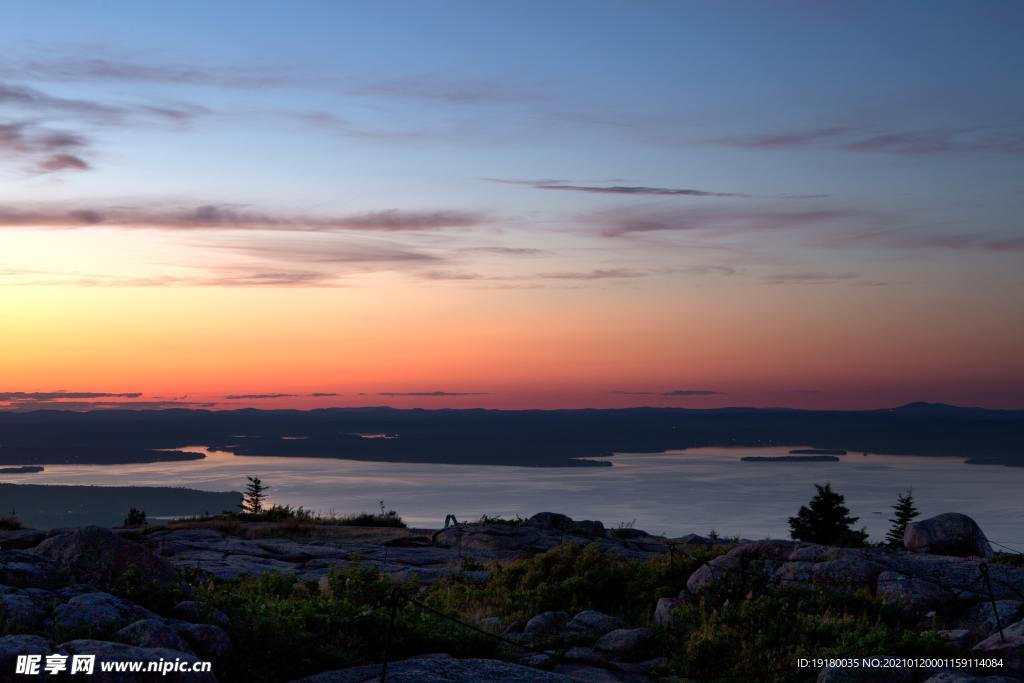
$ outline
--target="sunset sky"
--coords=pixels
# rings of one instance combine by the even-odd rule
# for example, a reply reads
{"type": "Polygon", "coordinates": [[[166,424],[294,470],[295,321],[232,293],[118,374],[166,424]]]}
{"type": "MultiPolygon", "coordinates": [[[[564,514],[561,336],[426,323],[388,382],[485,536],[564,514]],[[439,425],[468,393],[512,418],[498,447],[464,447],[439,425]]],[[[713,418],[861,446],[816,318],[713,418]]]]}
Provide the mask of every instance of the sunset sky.
{"type": "Polygon", "coordinates": [[[371,405],[438,407],[766,406],[875,408],[919,400],[1024,409],[1024,4],[1017,2],[250,2],[8,3],[0,27],[0,408],[117,406],[297,407],[371,405]]]}

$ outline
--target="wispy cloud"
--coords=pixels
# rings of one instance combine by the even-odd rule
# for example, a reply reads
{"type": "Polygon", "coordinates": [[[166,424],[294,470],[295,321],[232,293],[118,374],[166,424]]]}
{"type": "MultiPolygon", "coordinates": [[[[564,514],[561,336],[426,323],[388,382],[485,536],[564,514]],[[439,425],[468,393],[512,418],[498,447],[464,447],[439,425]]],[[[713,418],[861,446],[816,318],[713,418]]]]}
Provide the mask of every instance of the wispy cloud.
{"type": "Polygon", "coordinates": [[[282,71],[224,66],[201,66],[177,63],[134,60],[123,57],[93,57],[77,55],[52,58],[6,59],[0,69],[0,77],[56,82],[99,82],[108,81],[119,82],[210,85],[224,87],[261,88],[290,85],[296,81],[294,75],[282,71]]]}
{"type": "Polygon", "coordinates": [[[648,391],[635,391],[617,390],[609,392],[616,395],[638,395],[655,396],[667,398],[680,397],[695,397],[710,396],[727,395],[723,392],[710,390],[688,389],[679,389],[662,392],[648,391]]]}
{"type": "Polygon", "coordinates": [[[285,398],[293,398],[298,396],[297,394],[285,393],[267,393],[265,394],[237,394],[225,395],[224,398],[230,400],[259,400],[285,398]]]}
{"type": "Polygon", "coordinates": [[[315,75],[310,70],[291,67],[254,67],[218,64],[200,65],[170,58],[154,59],[141,59],[134,55],[108,54],[99,57],[81,54],[73,54],[47,58],[6,59],[0,67],[0,78],[30,79],[43,82],[65,83],[72,82],[112,82],[210,86],[249,89],[286,88],[314,88],[356,97],[397,98],[439,102],[449,104],[483,104],[538,101],[547,98],[537,90],[512,85],[505,79],[456,80],[433,74],[418,74],[409,76],[359,80],[332,78],[315,75]]]}
{"type": "Polygon", "coordinates": [[[54,410],[77,411],[121,409],[146,410],[173,408],[213,408],[216,404],[212,402],[200,402],[181,400],[185,398],[155,398],[151,400],[138,400],[144,395],[140,392],[62,391],[16,391],[0,392],[0,411],[27,412],[37,410],[54,410]]]}
{"type": "Polygon", "coordinates": [[[851,281],[859,278],[858,273],[846,272],[804,271],[776,273],[766,276],[761,280],[766,284],[778,285],[787,284],[832,284],[851,281]]]}
{"type": "Polygon", "coordinates": [[[80,392],[59,390],[51,392],[25,392],[21,391],[7,392],[0,392],[0,401],[50,401],[70,399],[130,398],[138,398],[142,396],[142,392],[123,392],[119,393],[101,392],[80,392]]]}
{"type": "Polygon", "coordinates": [[[621,195],[687,196],[692,197],[746,197],[750,195],[733,192],[717,192],[692,189],[640,186],[615,185],[609,186],[578,185],[556,180],[524,180],[492,179],[488,178],[490,182],[530,187],[536,189],[602,194],[621,195]]]}
{"type": "Polygon", "coordinates": [[[189,208],[127,207],[120,206],[102,207],[87,206],[60,208],[52,205],[33,207],[0,207],[0,227],[72,229],[76,228],[105,227],[129,229],[192,230],[255,230],[304,232],[359,231],[398,232],[475,227],[487,220],[482,214],[457,210],[416,211],[389,209],[354,214],[333,216],[262,212],[231,205],[204,204],[189,208]]]}
{"type": "Polygon", "coordinates": [[[718,145],[755,149],[790,149],[817,145],[858,152],[873,152],[915,156],[962,152],[980,152],[1015,155],[1024,153],[1024,130],[1019,126],[976,126],[953,128],[900,129],[874,125],[817,127],[773,133],[761,133],[718,138],[709,141],[718,145]]]}
{"type": "Polygon", "coordinates": [[[763,232],[847,222],[852,220],[877,222],[878,217],[861,210],[843,209],[811,209],[780,211],[768,209],[762,210],[717,210],[693,208],[687,209],[653,209],[641,208],[618,209],[582,217],[583,222],[598,224],[599,235],[606,237],[623,237],[646,233],[690,231],[704,231],[714,233],[763,232]]]}
{"type": "Polygon", "coordinates": [[[463,252],[470,252],[492,254],[502,256],[540,256],[552,253],[545,249],[496,246],[481,246],[479,247],[466,247],[459,250],[463,252]]]}
{"type": "Polygon", "coordinates": [[[112,103],[95,100],[57,96],[35,88],[0,82],[0,110],[8,120],[0,125],[0,151],[7,160],[19,161],[26,158],[32,165],[26,170],[44,173],[90,170],[91,165],[82,155],[90,151],[92,144],[85,134],[52,128],[54,120],[62,128],[91,127],[124,127],[128,125],[170,124],[179,127],[208,112],[204,107],[192,104],[140,103],[112,103]]]}
{"type": "Polygon", "coordinates": [[[535,276],[540,279],[561,280],[594,280],[617,279],[627,279],[647,277],[652,273],[648,271],[635,270],[626,268],[612,268],[608,269],[597,269],[586,271],[569,271],[541,273],[535,276]]]}
{"type": "Polygon", "coordinates": [[[9,159],[24,160],[31,164],[27,170],[34,172],[53,172],[63,170],[87,170],[91,167],[80,155],[89,148],[89,143],[83,136],[68,132],[50,128],[31,121],[21,121],[14,123],[0,123],[0,155],[9,159]]]}
{"type": "Polygon", "coordinates": [[[655,273],[651,271],[622,268],[599,268],[590,270],[576,271],[561,271],[516,275],[485,275],[481,273],[456,270],[435,270],[421,271],[418,276],[425,279],[434,280],[482,280],[504,282],[510,282],[540,280],[569,280],[586,281],[628,279],[647,277],[655,273]]]}
{"type": "Polygon", "coordinates": [[[450,397],[469,396],[488,395],[488,392],[460,392],[438,391],[426,391],[424,392],[379,392],[375,395],[381,396],[396,397],[404,396],[407,397],[450,397]]]}

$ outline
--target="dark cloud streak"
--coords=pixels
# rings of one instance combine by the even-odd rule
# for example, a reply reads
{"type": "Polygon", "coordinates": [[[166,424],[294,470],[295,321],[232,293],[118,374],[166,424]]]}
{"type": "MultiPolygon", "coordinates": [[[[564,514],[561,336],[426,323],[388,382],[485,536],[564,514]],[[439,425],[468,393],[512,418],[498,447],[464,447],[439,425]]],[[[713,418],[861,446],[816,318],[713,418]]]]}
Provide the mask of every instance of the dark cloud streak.
{"type": "Polygon", "coordinates": [[[492,182],[530,187],[535,189],[577,192],[598,194],[627,195],[679,196],[700,197],[745,197],[750,196],[742,193],[726,192],[715,192],[692,189],[687,189],[641,186],[594,186],[570,184],[562,181],[546,180],[526,180],[486,179],[492,182]]]}

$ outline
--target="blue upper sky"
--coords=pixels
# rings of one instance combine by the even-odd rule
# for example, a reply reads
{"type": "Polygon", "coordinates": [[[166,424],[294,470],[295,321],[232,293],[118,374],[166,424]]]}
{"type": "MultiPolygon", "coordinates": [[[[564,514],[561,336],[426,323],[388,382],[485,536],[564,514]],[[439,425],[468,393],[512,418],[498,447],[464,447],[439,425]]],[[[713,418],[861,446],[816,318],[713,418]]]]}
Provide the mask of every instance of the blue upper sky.
{"type": "Polygon", "coordinates": [[[382,273],[412,288],[594,290],[590,300],[653,316],[654,304],[692,293],[696,303],[671,315],[693,315],[698,328],[756,318],[755,308],[774,301],[799,325],[813,325],[822,311],[848,311],[851,329],[907,330],[904,359],[952,323],[971,331],[929,357],[929,367],[968,368],[978,352],[992,364],[984,380],[1024,371],[1009,349],[1024,333],[1019,297],[1024,261],[1024,4],[1017,2],[247,2],[11,2],[0,25],[0,229],[0,285],[354,287],[382,273]]]}

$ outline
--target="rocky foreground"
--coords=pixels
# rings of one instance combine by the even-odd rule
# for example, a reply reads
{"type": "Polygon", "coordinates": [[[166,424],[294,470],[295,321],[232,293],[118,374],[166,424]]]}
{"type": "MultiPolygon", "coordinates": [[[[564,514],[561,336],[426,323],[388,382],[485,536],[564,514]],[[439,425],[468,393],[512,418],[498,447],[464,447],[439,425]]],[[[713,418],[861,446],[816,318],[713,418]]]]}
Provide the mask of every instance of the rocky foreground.
{"type": "MultiPolygon", "coordinates": [[[[596,544],[602,551],[638,559],[708,547],[712,541],[695,535],[673,539],[652,536],[633,529],[605,529],[599,522],[574,520],[554,513],[541,513],[518,525],[505,522],[458,524],[436,531],[325,526],[297,535],[292,527],[272,524],[172,525],[135,530],[111,530],[94,527],[46,531],[21,530],[0,533],[0,679],[11,677],[17,654],[96,653],[99,660],[213,660],[215,674],[168,675],[165,680],[211,681],[232,652],[227,616],[188,597],[181,570],[229,580],[242,575],[281,572],[324,583],[331,567],[357,559],[393,578],[430,584],[456,572],[471,581],[486,582],[489,564],[533,556],[565,543],[596,544]],[[172,589],[186,592],[185,598],[154,611],[124,596],[172,589]]],[[[844,549],[790,541],[743,542],[699,567],[677,591],[649,606],[653,617],[646,624],[629,624],[601,612],[545,612],[521,623],[504,624],[495,618],[478,619],[477,627],[526,646],[519,660],[459,659],[441,653],[389,663],[388,681],[656,681],[665,664],[655,647],[659,629],[671,624],[675,610],[694,601],[713,605],[792,587],[821,588],[836,592],[865,590],[918,616],[921,630],[937,631],[965,656],[1003,658],[999,677],[977,678],[963,671],[923,670],[878,671],[823,669],[818,681],[973,681],[1024,680],[1024,568],[985,562],[991,551],[979,528],[962,515],[944,515],[912,525],[906,537],[908,550],[844,549]],[[552,641],[571,645],[549,650],[552,641]]],[[[318,683],[379,680],[380,664],[320,673],[301,680],[318,683]]],[[[93,680],[140,680],[136,674],[95,674],[93,680]]]]}

